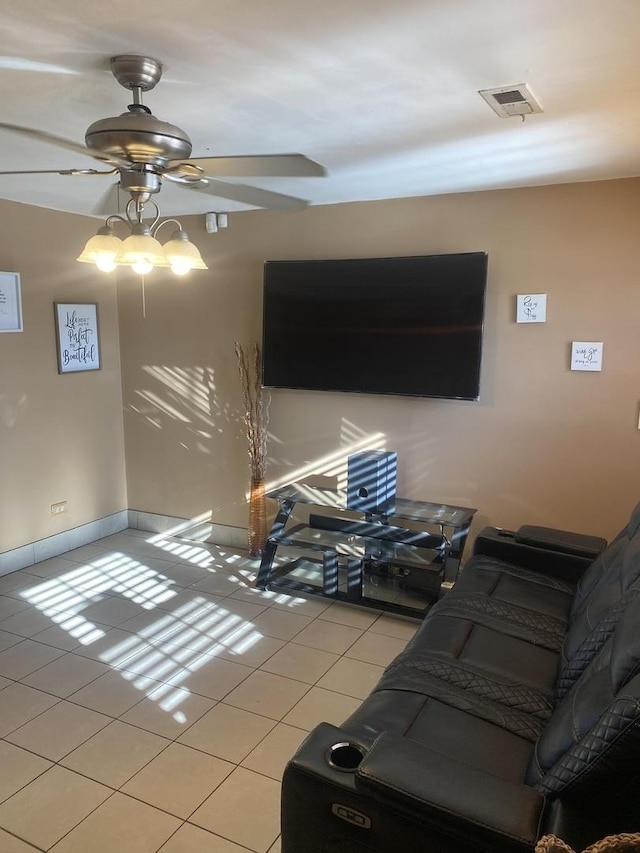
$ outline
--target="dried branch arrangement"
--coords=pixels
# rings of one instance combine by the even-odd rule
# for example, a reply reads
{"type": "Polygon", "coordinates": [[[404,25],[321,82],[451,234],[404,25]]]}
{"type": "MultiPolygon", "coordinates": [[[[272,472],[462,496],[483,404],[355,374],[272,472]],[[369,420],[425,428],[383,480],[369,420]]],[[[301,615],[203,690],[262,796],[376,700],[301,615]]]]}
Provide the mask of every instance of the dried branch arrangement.
{"type": "Polygon", "coordinates": [[[250,461],[250,470],[252,479],[264,479],[266,471],[267,451],[267,431],[269,416],[268,400],[261,384],[261,355],[259,345],[255,343],[253,349],[253,360],[249,361],[248,353],[239,342],[235,342],[235,349],[241,385],[244,411],[243,416],[248,443],[248,453],[250,461]]]}

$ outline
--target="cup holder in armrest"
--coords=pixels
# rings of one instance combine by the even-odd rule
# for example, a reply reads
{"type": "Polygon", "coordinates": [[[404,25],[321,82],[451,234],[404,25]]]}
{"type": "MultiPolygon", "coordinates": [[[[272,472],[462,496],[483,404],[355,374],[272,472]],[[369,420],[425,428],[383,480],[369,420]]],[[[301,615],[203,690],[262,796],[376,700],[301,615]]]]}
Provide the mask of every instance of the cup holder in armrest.
{"type": "Polygon", "coordinates": [[[326,752],[326,758],[329,765],[335,769],[344,772],[355,772],[363,759],[365,754],[364,750],[356,744],[348,742],[339,742],[331,746],[326,752]]]}

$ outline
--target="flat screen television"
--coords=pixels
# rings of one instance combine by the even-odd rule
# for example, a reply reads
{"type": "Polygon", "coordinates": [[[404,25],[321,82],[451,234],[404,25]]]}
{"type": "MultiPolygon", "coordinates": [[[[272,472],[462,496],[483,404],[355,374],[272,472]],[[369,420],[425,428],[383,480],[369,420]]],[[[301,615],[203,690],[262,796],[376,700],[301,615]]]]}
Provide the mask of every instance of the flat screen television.
{"type": "Polygon", "coordinates": [[[488,254],[480,252],[409,257],[295,261],[267,261],[264,266],[263,321],[263,383],[264,387],[478,400],[479,390],[484,309],[488,254]]]}

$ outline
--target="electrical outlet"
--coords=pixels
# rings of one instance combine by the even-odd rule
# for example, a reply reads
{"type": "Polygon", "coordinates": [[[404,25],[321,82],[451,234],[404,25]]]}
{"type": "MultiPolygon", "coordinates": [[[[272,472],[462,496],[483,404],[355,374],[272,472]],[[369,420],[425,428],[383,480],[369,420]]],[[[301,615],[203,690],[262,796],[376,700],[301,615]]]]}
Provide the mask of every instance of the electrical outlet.
{"type": "Polygon", "coordinates": [[[51,504],[51,516],[56,515],[67,512],[68,506],[66,500],[51,504]]]}

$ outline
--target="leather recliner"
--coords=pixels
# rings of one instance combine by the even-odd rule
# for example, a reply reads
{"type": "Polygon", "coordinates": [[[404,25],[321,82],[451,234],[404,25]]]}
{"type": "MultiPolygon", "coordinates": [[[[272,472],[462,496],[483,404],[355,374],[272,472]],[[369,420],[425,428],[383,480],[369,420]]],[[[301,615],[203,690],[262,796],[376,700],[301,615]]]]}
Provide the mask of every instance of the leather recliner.
{"type": "Polygon", "coordinates": [[[554,543],[518,542],[491,529],[477,537],[475,550],[452,590],[430,609],[408,648],[390,664],[374,691],[340,728],[324,723],[313,730],[285,769],[282,792],[282,853],[380,853],[426,851],[449,853],[532,853],[538,838],[552,832],[578,849],[603,836],[640,829],[640,504],[616,539],[591,562],[579,548],[554,548],[554,543]]]}

